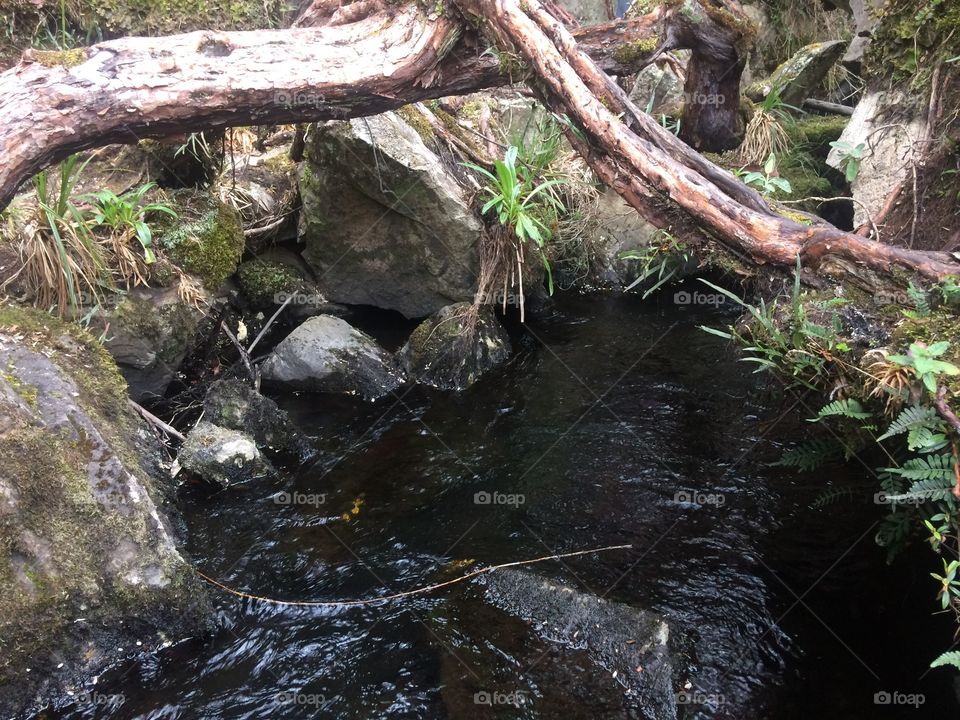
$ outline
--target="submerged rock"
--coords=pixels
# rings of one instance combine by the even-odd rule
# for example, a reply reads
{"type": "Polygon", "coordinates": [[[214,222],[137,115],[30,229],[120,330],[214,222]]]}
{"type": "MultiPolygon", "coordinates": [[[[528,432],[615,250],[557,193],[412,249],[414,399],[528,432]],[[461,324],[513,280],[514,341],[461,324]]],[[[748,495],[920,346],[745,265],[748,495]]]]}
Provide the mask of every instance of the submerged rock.
{"type": "Polygon", "coordinates": [[[204,627],[206,596],[189,566],[179,554],[159,507],[172,491],[167,478],[154,473],[159,463],[147,464],[147,457],[159,458],[159,442],[129,407],[125,384],[108,354],[86,333],[46,315],[7,307],[0,310],[0,544],[4,549],[0,578],[0,717],[23,712],[32,702],[54,700],[114,663],[140,650],[154,650],[166,641],[194,634],[204,627]]]}
{"type": "Polygon", "coordinates": [[[410,318],[424,317],[453,302],[471,299],[479,269],[477,245],[482,227],[456,178],[444,168],[442,160],[426,146],[421,137],[394,112],[377,116],[313,126],[307,140],[306,159],[301,167],[300,184],[303,206],[299,235],[306,246],[302,254],[313,270],[324,296],[332,302],[373,306],[396,310],[410,318]]]}
{"type": "Polygon", "coordinates": [[[460,303],[446,307],[420,324],[414,331],[399,353],[400,360],[409,377],[419,383],[445,390],[462,390],[474,383],[483,373],[507,361],[511,353],[510,340],[491,307],[486,305],[475,308],[471,303],[460,303]]]}
{"type": "Polygon", "coordinates": [[[309,454],[309,446],[305,437],[291,422],[286,412],[273,401],[257,392],[246,383],[238,379],[216,381],[210,386],[204,401],[204,419],[217,426],[242,433],[249,436],[260,450],[277,454],[303,457],[309,454]]]}
{"type": "Polygon", "coordinates": [[[269,464],[262,456],[255,440],[248,434],[215,425],[204,420],[198,423],[187,435],[178,455],[178,463],[185,469],[216,485],[225,487],[269,474],[273,471],[269,464]]]}
{"type": "Polygon", "coordinates": [[[322,315],[308,319],[278,345],[262,367],[262,376],[265,382],[285,389],[357,394],[368,400],[374,400],[396,389],[403,381],[403,375],[392,356],[367,335],[341,319],[330,315],[322,315]]]}
{"type": "Polygon", "coordinates": [[[638,705],[644,717],[653,720],[671,720],[677,717],[677,699],[673,689],[673,669],[668,649],[669,627],[660,615],[558,585],[534,574],[519,570],[503,569],[485,575],[485,598],[493,605],[510,614],[533,623],[537,633],[548,640],[586,650],[592,659],[612,674],[638,705]]]}

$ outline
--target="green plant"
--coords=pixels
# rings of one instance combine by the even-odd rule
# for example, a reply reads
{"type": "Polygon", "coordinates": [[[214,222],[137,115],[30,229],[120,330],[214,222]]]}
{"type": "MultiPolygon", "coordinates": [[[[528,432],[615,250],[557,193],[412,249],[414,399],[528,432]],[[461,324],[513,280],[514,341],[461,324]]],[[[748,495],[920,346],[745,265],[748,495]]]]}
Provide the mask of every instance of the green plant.
{"type": "Polygon", "coordinates": [[[489,198],[481,209],[481,214],[494,213],[501,227],[505,229],[509,236],[520,242],[516,249],[518,277],[522,277],[522,246],[530,241],[534,243],[544,266],[547,276],[549,292],[553,292],[552,270],[546,252],[546,244],[552,236],[552,230],[544,220],[544,216],[561,212],[564,208],[557,196],[549,190],[565,183],[560,178],[539,182],[517,162],[519,151],[518,146],[509,146],[502,160],[494,161],[495,174],[480,166],[468,162],[463,165],[481,174],[488,181],[481,191],[489,198]]]}
{"type": "Polygon", "coordinates": [[[40,172],[33,179],[36,203],[32,221],[22,224],[18,232],[21,267],[6,283],[19,279],[38,305],[45,307],[56,306],[63,316],[69,311],[74,313],[87,298],[99,299],[103,286],[110,286],[110,276],[102,252],[90,230],[88,220],[70,198],[73,190],[86,164],[79,164],[79,156],[74,155],[61,163],[55,187],[47,170],[40,172]]]}
{"type": "Polygon", "coordinates": [[[118,196],[109,188],[83,197],[92,204],[93,221],[95,225],[108,227],[112,231],[117,242],[123,244],[133,235],[137,238],[142,248],[145,262],[150,265],[155,262],[156,258],[152,248],[152,231],[146,220],[150,213],[162,213],[175,218],[177,214],[166,204],[155,202],[145,203],[143,197],[157,185],[152,182],[118,196]]]}
{"type": "Polygon", "coordinates": [[[643,292],[642,299],[646,298],[671,281],[677,278],[681,268],[690,258],[679,242],[668,230],[662,229],[657,232],[662,242],[649,244],[641,249],[623,252],[618,257],[623,260],[637,260],[640,266],[637,278],[623,289],[626,293],[645,281],[652,280],[653,284],[643,292]]]}
{"type": "Polygon", "coordinates": [[[762,171],[745,171],[741,169],[735,173],[745,184],[756,187],[765,195],[772,195],[779,191],[788,194],[793,191],[788,180],[774,175],[777,168],[777,159],[775,154],[771,153],[765,161],[762,171]]]}
{"type": "Polygon", "coordinates": [[[749,320],[742,328],[729,327],[729,332],[702,326],[704,331],[736,342],[746,354],[742,361],[758,364],[756,372],[775,370],[792,377],[798,383],[813,390],[827,380],[828,366],[850,349],[840,337],[840,320],[827,303],[815,303],[814,308],[818,314],[829,317],[829,325],[810,321],[808,310],[801,294],[799,257],[792,290],[789,299],[789,307],[783,310],[777,298],[769,305],[762,298],[757,306],[751,305],[729,291],[701,278],[702,282],[742,307],[748,312],[749,320]]]}
{"type": "Polygon", "coordinates": [[[936,359],[949,349],[950,343],[946,341],[939,341],[928,346],[921,342],[915,342],[910,345],[906,355],[888,355],[888,361],[906,368],[916,376],[931,393],[937,393],[937,379],[939,375],[944,374],[954,376],[960,374],[960,369],[950,363],[936,359]]]}
{"type": "Polygon", "coordinates": [[[829,143],[839,153],[839,165],[844,171],[847,182],[852,183],[858,176],[862,159],[865,148],[865,144],[861,142],[855,145],[846,141],[841,141],[837,140],[829,143]]]}

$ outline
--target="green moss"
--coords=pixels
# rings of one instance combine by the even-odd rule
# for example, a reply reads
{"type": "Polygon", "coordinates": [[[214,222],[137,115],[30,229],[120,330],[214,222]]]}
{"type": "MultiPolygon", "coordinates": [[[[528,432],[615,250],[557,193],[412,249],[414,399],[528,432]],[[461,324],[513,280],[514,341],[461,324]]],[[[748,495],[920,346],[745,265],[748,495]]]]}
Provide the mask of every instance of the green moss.
{"type": "Polygon", "coordinates": [[[283,0],[229,0],[225,3],[212,0],[91,0],[89,13],[107,33],[115,35],[141,34],[164,35],[201,29],[234,30],[280,27],[289,13],[289,4],[283,0]]]}
{"type": "Polygon", "coordinates": [[[827,116],[807,115],[791,123],[784,124],[784,128],[790,138],[792,146],[800,147],[818,158],[825,159],[830,150],[830,143],[838,140],[849,121],[849,117],[841,115],[831,115],[827,116]]]}
{"type": "Polygon", "coordinates": [[[158,308],[149,298],[135,295],[128,295],[116,307],[113,314],[113,323],[127,333],[144,338],[156,349],[158,361],[174,367],[179,365],[184,347],[189,347],[196,335],[200,312],[186,304],[178,302],[161,304],[158,308]]]}
{"type": "Polygon", "coordinates": [[[68,50],[58,51],[31,50],[31,59],[36,62],[46,67],[56,67],[60,66],[70,68],[81,64],[87,60],[87,53],[85,48],[77,48],[68,50]]]}
{"type": "MultiPolygon", "coordinates": [[[[916,91],[929,88],[934,67],[960,54],[960,4],[952,0],[888,0],[879,13],[879,23],[873,34],[864,62],[864,76],[870,79],[890,77],[895,82],[906,82],[916,91]]],[[[918,97],[916,101],[926,103],[926,97],[918,97]]]]}
{"type": "Polygon", "coordinates": [[[244,250],[245,240],[239,214],[233,209],[206,193],[184,189],[173,194],[173,206],[178,215],[177,220],[167,221],[158,238],[159,246],[167,252],[172,260],[184,270],[200,277],[207,288],[216,291],[230,275],[234,273],[244,250]]]}
{"type": "Polygon", "coordinates": [[[625,43],[614,50],[613,55],[614,59],[621,65],[630,66],[645,59],[656,50],[659,42],[657,35],[625,43]]]}
{"type": "Polygon", "coordinates": [[[396,114],[403,119],[405,123],[415,130],[425,144],[431,143],[434,138],[433,130],[429,122],[412,106],[407,105],[395,110],[396,114]]]}
{"type": "Polygon", "coordinates": [[[240,288],[253,305],[260,307],[276,304],[278,295],[285,293],[292,293],[302,289],[303,279],[287,266],[280,263],[255,259],[241,264],[237,271],[237,278],[240,288]]]}

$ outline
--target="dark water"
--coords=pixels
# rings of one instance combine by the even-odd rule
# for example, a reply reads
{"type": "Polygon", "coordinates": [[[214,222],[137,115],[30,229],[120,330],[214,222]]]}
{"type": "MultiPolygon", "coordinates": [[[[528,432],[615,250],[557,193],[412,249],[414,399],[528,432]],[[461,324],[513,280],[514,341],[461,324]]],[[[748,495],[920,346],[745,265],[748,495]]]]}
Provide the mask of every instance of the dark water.
{"type": "MultiPolygon", "coordinates": [[[[844,501],[815,511],[809,505],[827,485],[870,484],[869,470],[855,464],[800,476],[768,466],[811,413],[778,383],[748,374],[719,340],[696,329],[698,323],[724,324],[716,313],[624,298],[568,297],[552,320],[536,322],[512,364],[457,397],[414,388],[374,406],[340,398],[303,396],[282,401],[322,449],[318,461],[281,484],[249,485],[205,499],[185,499],[189,555],[201,570],[245,591],[280,598],[322,600],[371,597],[447,579],[464,572],[450,564],[465,559],[491,564],[629,542],[633,549],[538,565],[536,571],[585,591],[664,614],[672,625],[677,681],[706,703],[681,706],[681,717],[743,720],[955,716],[949,671],[925,671],[948,635],[950,626],[930,619],[935,589],[927,574],[934,556],[922,549],[890,568],[872,541],[879,512],[872,503],[844,501]],[[923,707],[876,705],[875,692],[924,693],[923,707]],[[277,505],[272,497],[278,490],[326,496],[311,505],[277,505]],[[475,504],[479,492],[524,496],[520,504],[475,504]]],[[[208,641],[185,643],[101,679],[99,693],[123,695],[115,706],[77,707],[62,717],[225,718],[302,717],[359,718],[632,718],[619,682],[579,653],[542,640],[524,624],[492,610],[462,585],[428,596],[353,609],[290,608],[218,595],[221,629],[208,641]],[[520,707],[475,705],[475,692],[525,694],[520,707]]]]}

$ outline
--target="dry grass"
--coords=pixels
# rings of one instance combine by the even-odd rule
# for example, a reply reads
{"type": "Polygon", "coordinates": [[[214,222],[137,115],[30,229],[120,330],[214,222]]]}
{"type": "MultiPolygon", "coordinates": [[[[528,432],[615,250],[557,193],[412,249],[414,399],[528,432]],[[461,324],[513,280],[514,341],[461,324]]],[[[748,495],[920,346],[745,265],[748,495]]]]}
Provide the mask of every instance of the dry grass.
{"type": "Polygon", "coordinates": [[[775,111],[768,111],[758,107],[746,128],[744,140],[738,151],[738,160],[745,165],[763,165],[772,152],[779,158],[785,154],[789,147],[789,138],[775,111]]]}

